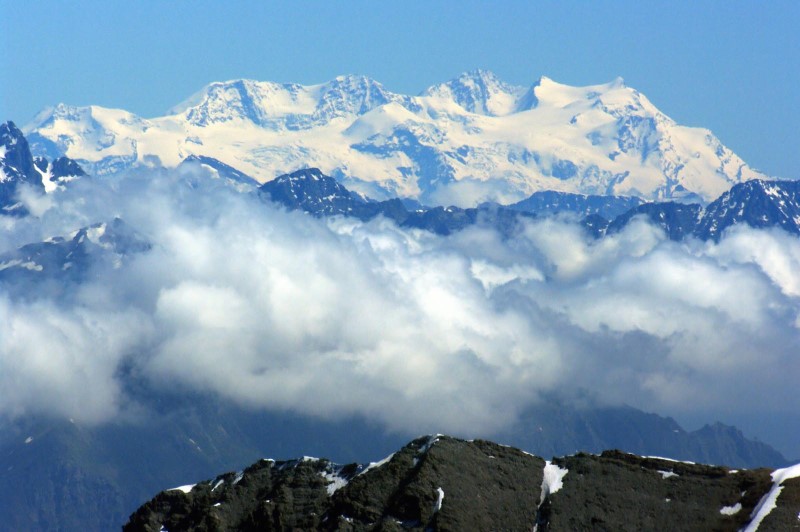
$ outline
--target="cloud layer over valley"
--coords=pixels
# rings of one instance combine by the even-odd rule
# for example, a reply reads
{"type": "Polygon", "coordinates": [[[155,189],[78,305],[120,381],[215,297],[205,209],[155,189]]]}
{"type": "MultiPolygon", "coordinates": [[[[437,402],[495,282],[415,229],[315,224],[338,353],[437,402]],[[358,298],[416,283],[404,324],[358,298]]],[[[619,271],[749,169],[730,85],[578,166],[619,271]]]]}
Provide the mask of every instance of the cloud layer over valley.
{"type": "Polygon", "coordinates": [[[98,263],[84,281],[54,288],[45,282],[21,296],[0,285],[0,412],[4,415],[52,414],[99,424],[137,410],[137,399],[126,390],[125,379],[137,378],[157,388],[210,392],[246,406],[328,417],[363,416],[397,430],[415,433],[434,431],[487,435],[509,426],[524,409],[555,393],[565,398],[591,396],[599,402],[629,405],[678,417],[700,414],[734,424],[739,417],[800,410],[794,375],[799,375],[800,241],[787,233],[737,227],[718,242],[672,242],[647,222],[632,223],[619,233],[594,241],[575,223],[554,219],[525,221],[511,239],[478,225],[444,238],[421,230],[401,229],[387,220],[315,219],[201,179],[189,187],[186,172],[158,171],[78,183],[34,208],[41,218],[1,219],[2,252],[119,216],[153,245],[150,250],[132,254],[120,262],[98,263]]]}

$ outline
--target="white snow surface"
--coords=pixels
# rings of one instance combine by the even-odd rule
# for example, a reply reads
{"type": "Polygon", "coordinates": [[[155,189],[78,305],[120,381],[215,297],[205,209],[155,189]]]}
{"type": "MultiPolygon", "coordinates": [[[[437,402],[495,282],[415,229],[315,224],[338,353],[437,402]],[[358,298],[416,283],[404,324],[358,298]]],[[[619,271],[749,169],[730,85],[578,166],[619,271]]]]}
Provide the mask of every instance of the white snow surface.
{"type": "Polygon", "coordinates": [[[720,509],[720,514],[729,516],[734,515],[741,511],[742,507],[741,503],[737,502],[735,505],[729,506],[725,506],[720,509]]]}
{"type": "Polygon", "coordinates": [[[349,480],[341,476],[342,467],[330,464],[327,470],[320,473],[322,477],[328,481],[326,488],[328,495],[331,496],[338,490],[347,485],[349,480]]]}
{"type": "MultiPolygon", "coordinates": [[[[563,478],[568,473],[568,469],[563,469],[549,461],[546,461],[543,472],[543,476],[540,499],[537,508],[537,514],[539,509],[543,505],[547,496],[560,490],[563,485],[563,478]]],[[[534,523],[532,530],[534,532],[538,532],[538,523],[534,523]]]]}
{"type": "Polygon", "coordinates": [[[540,505],[543,503],[545,498],[551,494],[555,493],[563,487],[563,479],[568,472],[568,469],[564,469],[549,461],[547,461],[543,471],[543,477],[541,491],[540,505]]]}
{"type": "Polygon", "coordinates": [[[695,462],[679,460],[664,457],[656,456],[645,456],[644,458],[656,459],[671,462],[689,464],[693,465],[696,463],[695,462]]]}
{"type": "Polygon", "coordinates": [[[419,97],[392,93],[375,81],[361,76],[342,76],[323,84],[308,86],[244,80],[211,83],[165,116],[144,119],[126,111],[95,106],[77,107],[60,104],[39,114],[24,130],[25,134],[37,133],[92,173],[101,175],[136,166],[176,166],[189,155],[211,156],[261,181],[305,167],[315,167],[342,180],[348,187],[379,199],[396,196],[416,198],[428,203],[470,205],[489,199],[509,203],[544,189],[579,193],[635,195],[650,199],[676,198],[692,191],[709,201],[742,180],[767,177],[749,167],[706,129],[680,126],[654,106],[646,97],[617,79],[609,83],[582,87],[564,85],[543,77],[529,88],[507,85],[489,72],[475,71],[427,89],[419,97]]]}
{"type": "Polygon", "coordinates": [[[674,471],[659,470],[658,473],[661,474],[663,479],[666,479],[672,477],[676,477],[679,475],[673,472],[674,471]]]}
{"type": "Polygon", "coordinates": [[[184,485],[169,489],[166,491],[181,491],[184,493],[190,493],[193,488],[194,488],[196,484],[192,484],[188,485],[184,485]]]}
{"type": "Polygon", "coordinates": [[[379,468],[390,461],[393,457],[395,453],[392,453],[383,459],[377,462],[372,462],[358,474],[359,476],[364,474],[373,469],[379,468]]]}
{"type": "Polygon", "coordinates": [[[427,442],[419,449],[419,454],[423,454],[427,453],[434,444],[438,442],[440,438],[444,436],[443,434],[435,434],[428,436],[427,442]]]}
{"type": "Polygon", "coordinates": [[[46,193],[51,193],[58,189],[59,186],[57,182],[53,181],[52,168],[52,163],[48,163],[46,169],[43,171],[36,167],[35,166],[35,170],[40,174],[44,188],[46,193]]]}
{"type": "Polygon", "coordinates": [[[772,476],[773,485],[768,493],[763,496],[751,515],[751,521],[743,532],[755,532],[763,520],[773,509],[777,507],[777,500],[783,488],[782,484],[785,480],[800,477],[800,464],[773,471],[772,476]]]}
{"type": "Polygon", "coordinates": [[[434,506],[434,513],[436,513],[441,510],[442,505],[444,498],[445,495],[443,490],[441,487],[437,487],[437,500],[434,506]]]}
{"type": "Polygon", "coordinates": [[[11,260],[0,263],[0,271],[10,268],[15,267],[21,267],[28,270],[33,271],[41,272],[44,267],[32,261],[23,261],[19,259],[13,259],[11,260]]]}

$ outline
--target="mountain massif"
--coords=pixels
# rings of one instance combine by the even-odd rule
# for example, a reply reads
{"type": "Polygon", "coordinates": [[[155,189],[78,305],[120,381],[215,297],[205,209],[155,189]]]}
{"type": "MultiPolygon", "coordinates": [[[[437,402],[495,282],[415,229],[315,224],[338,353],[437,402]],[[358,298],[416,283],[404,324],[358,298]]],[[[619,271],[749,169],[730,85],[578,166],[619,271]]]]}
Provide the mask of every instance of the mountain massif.
{"type": "Polygon", "coordinates": [[[324,459],[306,457],[290,461],[262,460],[241,471],[222,475],[210,480],[165,491],[135,511],[123,530],[147,532],[197,530],[505,530],[509,531],[614,530],[749,530],[776,531],[797,528],[800,503],[800,465],[781,470],[737,470],[609,451],[596,455],[581,453],[548,461],[516,449],[481,440],[465,441],[439,435],[416,439],[382,461],[366,465],[352,464],[341,466],[324,459]]]}
{"type": "Polygon", "coordinates": [[[357,192],[381,199],[412,198],[431,205],[473,206],[484,201],[512,203],[544,190],[585,194],[635,196],[648,200],[711,201],[736,183],[765,176],[750,168],[708,130],[678,125],[636,90],[626,86],[620,78],[603,85],[573,87],[542,77],[529,87],[512,86],[480,69],[427,89],[416,97],[393,93],[372,78],[344,75],[324,84],[308,86],[246,80],[212,83],[162,117],[142,118],[124,110],[59,105],[41,112],[24,130],[37,156],[57,157],[64,155],[76,160],[92,175],[108,175],[130,167],[174,167],[190,156],[210,156],[263,182],[306,167],[317,167],[357,192]]]}

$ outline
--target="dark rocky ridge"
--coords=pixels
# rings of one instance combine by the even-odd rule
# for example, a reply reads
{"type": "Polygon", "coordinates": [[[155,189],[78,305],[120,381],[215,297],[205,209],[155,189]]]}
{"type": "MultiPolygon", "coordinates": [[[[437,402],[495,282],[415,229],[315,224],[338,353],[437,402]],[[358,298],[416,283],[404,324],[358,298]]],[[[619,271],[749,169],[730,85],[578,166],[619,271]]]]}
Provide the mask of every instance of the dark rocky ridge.
{"type": "MultiPolygon", "coordinates": [[[[229,473],[184,489],[164,491],[133,513],[124,531],[239,530],[540,530],[738,530],[747,526],[761,500],[774,486],[769,469],[743,470],[642,457],[611,450],[596,456],[582,453],[549,462],[516,449],[481,440],[467,441],[441,436],[416,439],[385,460],[375,464],[338,466],[327,460],[307,458],[283,462],[263,460],[238,473],[229,473]]],[[[800,507],[800,479],[785,480],[775,508],[761,523],[760,530],[784,530],[798,526],[797,512],[800,507]]]]}
{"type": "Polygon", "coordinates": [[[591,236],[598,238],[621,231],[635,219],[642,218],[661,228],[669,239],[679,241],[687,237],[718,241],[725,230],[740,224],[758,228],[779,228],[793,234],[800,234],[800,181],[771,181],[753,180],[736,185],[706,207],[692,203],[663,202],[643,203],[636,198],[609,196],[588,196],[549,191],[539,192],[520,202],[506,206],[490,203],[467,209],[451,206],[408,208],[403,200],[395,199],[378,202],[351,192],[332,177],[322,174],[318,169],[310,168],[281,176],[260,186],[259,193],[265,198],[295,210],[302,210],[316,216],[340,215],[354,217],[365,221],[380,216],[395,221],[399,226],[423,229],[442,235],[447,235],[476,224],[489,225],[507,236],[517,228],[520,217],[532,218],[565,214],[581,219],[581,224],[591,236]]]}
{"type": "MultiPolygon", "coordinates": [[[[383,457],[403,444],[410,435],[388,434],[379,427],[359,419],[324,421],[287,413],[253,412],[212,397],[185,397],[150,388],[134,379],[125,379],[135,400],[158,414],[144,423],[119,423],[90,427],[66,422],[26,419],[0,430],[0,471],[5,471],[0,487],[0,530],[106,530],[119,528],[134,509],[160,489],[211,476],[218,472],[242,467],[262,456],[291,456],[298,452],[330,457],[341,463],[383,457]]],[[[577,408],[553,401],[525,415],[513,428],[490,437],[542,456],[564,455],[579,450],[599,453],[604,449],[619,448],[639,454],[660,456],[740,467],[781,467],[788,464],[780,454],[763,443],[747,440],[738,430],[718,424],[692,432],[684,431],[674,420],[628,408],[577,408]]]]}
{"type": "Polygon", "coordinates": [[[642,204],[643,200],[636,197],[587,195],[552,191],[536,192],[526,199],[507,206],[514,210],[544,214],[572,213],[584,217],[595,215],[608,219],[613,219],[620,215],[633,209],[642,204]]]}
{"type": "Polygon", "coordinates": [[[42,195],[45,191],[45,187],[42,176],[49,172],[51,181],[60,185],[75,177],[85,176],[83,169],[73,160],[67,157],[58,157],[51,163],[42,157],[33,158],[29,144],[22,132],[11,120],[0,125],[0,210],[3,214],[19,216],[27,215],[27,210],[19,201],[20,186],[27,186],[35,192],[42,195]]]}
{"type": "Polygon", "coordinates": [[[223,179],[234,186],[238,185],[250,188],[256,188],[259,184],[256,180],[240,171],[214,158],[203,156],[190,155],[183,160],[179,166],[178,169],[187,168],[191,169],[193,168],[205,166],[216,172],[216,177],[223,179]]]}
{"type": "Polygon", "coordinates": [[[394,221],[400,226],[427,230],[442,235],[447,235],[475,224],[488,224],[506,234],[514,230],[518,216],[532,216],[528,213],[516,211],[510,208],[497,205],[491,205],[465,209],[457,207],[422,207],[409,210],[403,201],[397,198],[378,202],[351,192],[332,177],[325,175],[315,167],[280,176],[259,187],[259,193],[266,199],[280,204],[290,209],[304,211],[318,217],[340,215],[352,217],[365,221],[381,216],[394,221]]]}
{"type": "Polygon", "coordinates": [[[136,254],[148,251],[151,247],[150,243],[118,217],[109,222],[93,224],[79,229],[70,235],[53,237],[45,241],[25,245],[15,250],[0,253],[0,289],[14,298],[37,298],[46,294],[52,297],[57,296],[74,285],[83,281],[100,268],[112,268],[136,254]]]}
{"type": "Polygon", "coordinates": [[[0,125],[0,153],[2,157],[0,161],[0,209],[9,214],[23,214],[24,207],[18,206],[18,187],[23,184],[44,192],[41,175],[37,170],[27,141],[22,133],[12,121],[0,125]]]}

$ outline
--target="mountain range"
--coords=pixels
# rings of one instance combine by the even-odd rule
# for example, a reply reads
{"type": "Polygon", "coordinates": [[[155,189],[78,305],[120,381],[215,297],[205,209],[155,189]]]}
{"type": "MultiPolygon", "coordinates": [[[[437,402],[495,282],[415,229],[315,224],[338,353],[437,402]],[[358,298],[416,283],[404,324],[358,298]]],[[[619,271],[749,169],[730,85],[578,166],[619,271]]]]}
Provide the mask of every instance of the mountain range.
{"type": "MultiPolygon", "coordinates": [[[[568,87],[543,77],[529,88],[508,86],[489,72],[474,71],[413,96],[396,95],[369,78],[347,76],[316,86],[245,81],[213,83],[161,118],[145,119],[121,110],[59,105],[42,113],[22,131],[11,122],[0,125],[0,209],[15,220],[37,218],[39,201],[91,182],[112,182],[127,171],[180,177],[183,187],[198,188],[210,181],[226,189],[318,217],[344,216],[366,221],[381,217],[401,226],[446,236],[473,225],[489,226],[509,237],[527,220],[556,216],[579,223],[592,238],[602,239],[641,219],[660,227],[668,239],[718,241],[726,231],[740,224],[800,234],[800,186],[794,181],[769,180],[745,164],[706,130],[679,126],[621,80],[590,87],[568,87]]],[[[214,398],[155,389],[129,368],[119,368],[127,394],[153,416],[148,419],[94,426],[37,416],[6,422],[0,442],[0,468],[7,472],[0,486],[0,509],[6,517],[0,529],[105,529],[119,525],[142,500],[171,483],[207,476],[266,455],[317,452],[348,461],[389,451],[409,435],[390,434],[358,417],[327,422],[283,413],[255,411],[214,398]]],[[[529,409],[495,439],[544,456],[619,448],[630,452],[739,467],[784,466],[788,461],[767,444],[746,438],[738,429],[717,423],[687,432],[675,420],[628,407],[576,407],[552,397],[542,406],[529,409]]],[[[127,220],[112,215],[0,251],[0,287],[10,299],[63,298],[62,292],[105,270],[119,269],[157,246],[127,220]]],[[[185,500],[169,491],[167,509],[148,506],[141,523],[164,523],[177,506],[209,520],[208,498],[185,500]]],[[[543,530],[578,506],[558,506],[555,497],[546,519],[535,512],[530,516],[543,530]]],[[[706,509],[722,527],[746,524],[745,510],[729,520],[706,509]]],[[[607,455],[631,468],[650,467],[641,459],[607,455]]],[[[313,473],[334,473],[329,462],[308,461],[313,473]]],[[[397,514],[401,521],[441,519],[427,513],[405,514],[397,514]]],[[[393,501],[364,510],[394,516],[393,501]]],[[[585,468],[603,467],[599,458],[583,457],[585,468]]],[[[239,482],[227,475],[225,493],[233,494],[239,482]]],[[[756,502],[752,493],[742,507],[749,511],[756,502]]],[[[430,505],[430,493],[412,504],[430,505]]],[[[540,491],[529,493],[542,510],[540,491]]],[[[331,500],[316,500],[327,513],[331,500]]],[[[754,473],[764,488],[766,473],[754,473]]],[[[714,504],[735,505],[712,497],[714,504]]],[[[295,471],[295,462],[280,471],[295,471]]]]}
{"type": "Polygon", "coordinates": [[[797,508],[800,501],[800,465],[778,470],[737,470],[610,451],[597,455],[583,453],[547,460],[510,447],[482,440],[468,441],[437,435],[416,439],[377,463],[340,465],[313,457],[278,462],[266,458],[242,470],[162,492],[134,512],[123,531],[150,532],[165,530],[442,530],[570,531],[575,530],[787,530],[797,526],[797,508]]]}
{"type": "Polygon", "coordinates": [[[591,196],[552,191],[538,192],[522,201],[506,206],[493,203],[485,203],[473,208],[445,207],[428,207],[417,204],[408,205],[398,199],[376,201],[354,193],[318,169],[306,169],[280,176],[260,186],[258,190],[264,197],[294,210],[301,210],[317,216],[343,215],[366,220],[380,216],[394,221],[402,227],[414,227],[445,235],[475,224],[490,225],[504,234],[512,232],[520,218],[532,218],[559,215],[569,215],[580,222],[596,238],[620,231],[635,219],[644,219],[663,230],[668,238],[678,241],[691,236],[703,240],[718,240],[725,230],[741,224],[757,228],[776,227],[793,234],[800,234],[800,182],[752,180],[736,185],[706,206],[694,203],[662,202],[643,202],[635,198],[620,196],[591,196]]]}
{"type": "Polygon", "coordinates": [[[477,70],[427,89],[417,96],[398,95],[374,80],[361,76],[340,76],[327,83],[311,86],[242,80],[212,83],[161,117],[143,118],[124,110],[60,105],[44,110],[24,128],[35,156],[73,158],[92,175],[106,175],[131,167],[176,167],[189,156],[212,157],[262,182],[307,167],[315,167],[358,192],[378,199],[413,198],[427,204],[472,207],[483,201],[512,203],[544,190],[585,194],[634,196],[648,200],[711,201],[736,183],[766,176],[752,169],[706,129],[680,126],[620,79],[601,85],[574,88],[543,77],[529,87],[509,86],[490,72],[477,70]]]}

